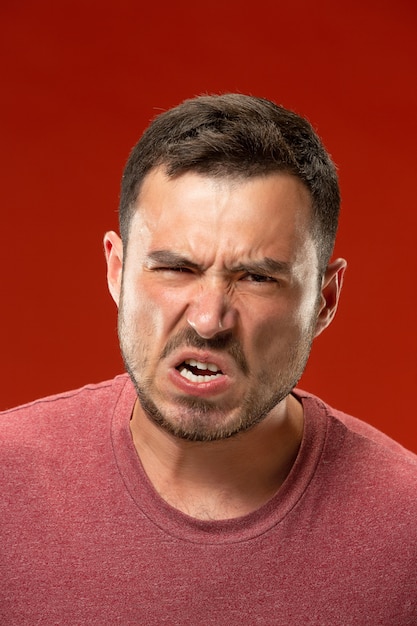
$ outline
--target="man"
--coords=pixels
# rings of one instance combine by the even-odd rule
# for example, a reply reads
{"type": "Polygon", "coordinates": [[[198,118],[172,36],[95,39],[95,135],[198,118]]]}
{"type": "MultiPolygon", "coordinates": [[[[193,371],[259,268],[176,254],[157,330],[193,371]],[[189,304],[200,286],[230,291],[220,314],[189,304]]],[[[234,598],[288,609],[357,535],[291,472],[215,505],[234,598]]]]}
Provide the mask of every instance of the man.
{"type": "Polygon", "coordinates": [[[194,98],[157,117],[132,151],[123,176],[120,210],[121,239],[114,231],[105,235],[109,290],[119,308],[119,337],[128,376],[38,401],[2,414],[5,462],[1,606],[2,624],[157,624],[397,625],[417,624],[416,571],[416,457],[378,431],[295,388],[305,366],[313,339],[328,326],[336,312],[346,261],[331,260],[339,209],[339,190],[334,166],[308,121],[266,100],[232,94],[194,98]]]}

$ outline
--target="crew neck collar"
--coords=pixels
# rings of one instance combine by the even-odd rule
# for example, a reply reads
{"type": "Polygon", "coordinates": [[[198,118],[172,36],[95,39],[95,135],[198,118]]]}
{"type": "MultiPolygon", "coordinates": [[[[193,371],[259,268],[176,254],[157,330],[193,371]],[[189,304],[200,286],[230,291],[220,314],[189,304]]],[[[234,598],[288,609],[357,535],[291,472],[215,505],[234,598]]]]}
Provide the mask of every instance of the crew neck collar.
{"type": "Polygon", "coordinates": [[[267,532],[276,525],[282,522],[303,496],[315,473],[324,445],[326,434],[326,420],[323,414],[314,410],[313,397],[296,389],[293,394],[302,402],[304,411],[304,431],[299,451],[293,466],[286,479],[275,495],[258,509],[244,516],[230,519],[208,521],[191,517],[168,504],[157,492],[146,475],[133,443],[129,424],[136,397],[134,388],[128,376],[119,377],[121,388],[112,418],[111,432],[114,454],[121,478],[135,505],[145,516],[164,532],[185,541],[210,544],[217,543],[232,543],[246,541],[267,532]]]}

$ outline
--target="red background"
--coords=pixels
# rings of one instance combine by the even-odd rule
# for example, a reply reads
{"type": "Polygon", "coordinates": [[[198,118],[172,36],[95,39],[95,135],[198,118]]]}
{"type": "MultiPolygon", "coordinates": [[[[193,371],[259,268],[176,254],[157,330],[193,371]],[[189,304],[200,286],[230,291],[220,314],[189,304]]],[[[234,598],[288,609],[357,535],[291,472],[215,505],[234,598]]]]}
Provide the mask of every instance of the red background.
{"type": "Polygon", "coordinates": [[[417,380],[416,281],[416,194],[417,93],[416,89],[417,11],[414,0],[301,0],[291,3],[268,0],[251,3],[223,0],[199,3],[186,0],[143,3],[137,1],[45,0],[31,1],[3,0],[0,10],[1,82],[1,174],[2,178],[1,297],[2,409],[41,396],[113,376],[122,369],[116,336],[116,311],[106,289],[102,236],[107,229],[116,228],[119,179],[129,151],[155,113],[201,92],[240,91],[268,97],[310,118],[339,166],[344,205],[336,254],[345,256],[349,263],[341,305],[334,324],[316,342],[302,385],[331,403],[370,422],[417,452],[417,429],[413,399],[417,380]]]}

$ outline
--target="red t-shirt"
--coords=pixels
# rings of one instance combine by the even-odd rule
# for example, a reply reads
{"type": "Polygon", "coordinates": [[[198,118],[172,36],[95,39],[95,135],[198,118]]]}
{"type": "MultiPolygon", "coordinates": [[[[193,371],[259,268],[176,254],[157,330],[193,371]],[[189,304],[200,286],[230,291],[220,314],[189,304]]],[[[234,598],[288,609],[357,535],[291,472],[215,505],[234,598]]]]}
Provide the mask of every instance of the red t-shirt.
{"type": "Polygon", "coordinates": [[[144,472],[130,436],[129,422],[136,396],[127,376],[41,400],[0,414],[2,474],[1,487],[0,624],[19,626],[23,624],[170,625],[366,626],[381,625],[417,625],[417,457],[367,424],[328,407],[321,400],[296,389],[305,411],[305,429],[301,448],[291,472],[277,494],[260,509],[244,517],[222,521],[200,521],[177,511],[159,497],[144,472]]]}

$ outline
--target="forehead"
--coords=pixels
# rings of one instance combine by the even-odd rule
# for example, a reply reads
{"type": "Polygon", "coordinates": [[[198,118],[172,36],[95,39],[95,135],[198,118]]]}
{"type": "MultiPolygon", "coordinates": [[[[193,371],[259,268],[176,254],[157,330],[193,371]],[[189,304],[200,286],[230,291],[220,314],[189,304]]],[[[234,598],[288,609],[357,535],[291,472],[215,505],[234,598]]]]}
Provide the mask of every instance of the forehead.
{"type": "Polygon", "coordinates": [[[179,252],[214,254],[218,252],[235,256],[270,256],[274,253],[289,256],[310,239],[312,214],[310,193],[299,179],[288,173],[279,172],[249,178],[215,177],[188,172],[176,177],[168,177],[161,167],[150,172],[144,179],[132,221],[129,242],[134,246],[135,239],[141,247],[153,249],[163,248],[168,249],[174,248],[179,252]]]}

